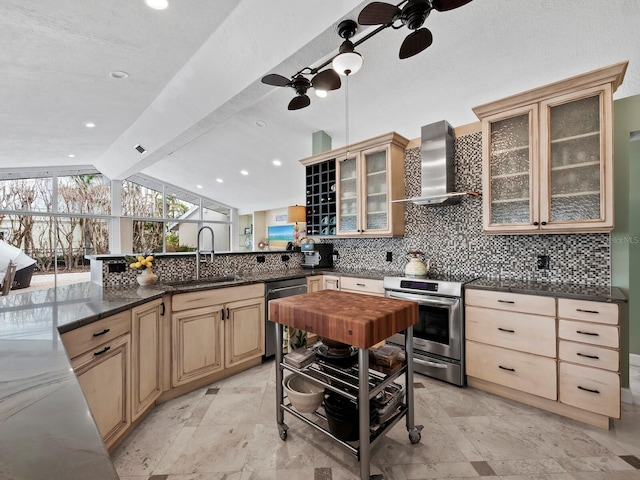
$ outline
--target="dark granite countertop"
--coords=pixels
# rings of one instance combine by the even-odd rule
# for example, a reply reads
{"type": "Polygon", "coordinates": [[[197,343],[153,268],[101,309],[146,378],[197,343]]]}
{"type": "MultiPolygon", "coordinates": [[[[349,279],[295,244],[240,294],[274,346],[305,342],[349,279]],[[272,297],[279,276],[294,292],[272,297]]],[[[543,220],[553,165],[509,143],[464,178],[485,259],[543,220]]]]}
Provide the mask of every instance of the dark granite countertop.
{"type": "Polygon", "coordinates": [[[177,293],[196,290],[227,287],[331,273],[337,275],[382,279],[389,272],[293,268],[276,272],[254,273],[242,276],[240,280],[215,283],[170,286],[159,284],[150,287],[122,288],[102,287],[88,282],[28,292],[13,291],[9,296],[0,297],[0,456],[0,478],[64,480],[114,480],[118,478],[106,448],[99,434],[59,336],[63,333],[162,296],[164,292],[177,293]]]}
{"type": "Polygon", "coordinates": [[[506,279],[485,279],[481,278],[466,284],[464,288],[471,289],[491,290],[517,293],[560,297],[596,301],[619,303],[625,303],[627,299],[622,290],[616,287],[607,287],[572,284],[548,283],[506,279]]]}

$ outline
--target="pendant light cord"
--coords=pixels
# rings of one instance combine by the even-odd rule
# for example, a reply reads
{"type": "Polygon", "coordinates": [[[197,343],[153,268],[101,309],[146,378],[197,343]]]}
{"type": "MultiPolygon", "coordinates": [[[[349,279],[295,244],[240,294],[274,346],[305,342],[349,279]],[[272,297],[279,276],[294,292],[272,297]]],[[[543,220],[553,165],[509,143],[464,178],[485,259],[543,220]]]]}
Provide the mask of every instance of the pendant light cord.
{"type": "Polygon", "coordinates": [[[350,154],[349,147],[350,144],[349,139],[349,84],[349,76],[347,73],[345,80],[345,112],[346,136],[345,134],[346,142],[346,152],[347,158],[350,154]]]}

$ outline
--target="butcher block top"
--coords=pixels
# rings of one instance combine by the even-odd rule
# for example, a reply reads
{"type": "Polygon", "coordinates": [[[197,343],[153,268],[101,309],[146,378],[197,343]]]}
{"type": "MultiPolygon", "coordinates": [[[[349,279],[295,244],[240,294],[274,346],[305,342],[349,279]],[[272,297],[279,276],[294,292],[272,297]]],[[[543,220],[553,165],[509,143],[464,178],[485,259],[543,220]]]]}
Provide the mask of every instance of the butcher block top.
{"type": "Polygon", "coordinates": [[[418,322],[418,303],[396,299],[331,290],[324,290],[315,292],[271,300],[269,304],[269,319],[274,322],[293,327],[336,341],[366,349],[418,322]]]}

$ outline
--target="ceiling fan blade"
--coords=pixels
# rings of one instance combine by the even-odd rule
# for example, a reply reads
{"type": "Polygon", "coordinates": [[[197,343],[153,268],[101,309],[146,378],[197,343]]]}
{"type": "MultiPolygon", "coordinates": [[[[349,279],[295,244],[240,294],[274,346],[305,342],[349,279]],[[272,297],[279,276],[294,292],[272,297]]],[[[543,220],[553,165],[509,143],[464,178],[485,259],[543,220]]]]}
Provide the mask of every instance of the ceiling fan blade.
{"type": "Polygon", "coordinates": [[[293,98],[290,102],[288,106],[288,110],[296,110],[304,108],[310,105],[310,99],[308,95],[304,94],[305,95],[300,95],[293,98]]]}
{"type": "Polygon", "coordinates": [[[400,49],[399,56],[400,59],[406,59],[419,53],[431,45],[433,41],[432,33],[426,28],[420,28],[407,36],[403,42],[400,49]]]}
{"type": "Polygon", "coordinates": [[[312,78],[311,83],[313,87],[318,90],[323,90],[327,91],[339,89],[341,85],[341,80],[339,75],[336,71],[330,68],[317,74],[312,78]]]}
{"type": "Polygon", "coordinates": [[[268,74],[262,78],[261,82],[268,85],[284,87],[289,85],[291,81],[287,78],[281,75],[277,74],[268,74]]]}
{"type": "Polygon", "coordinates": [[[433,0],[432,3],[434,8],[438,11],[447,11],[455,9],[464,5],[471,2],[473,0],[433,0]]]}
{"type": "Polygon", "coordinates": [[[401,11],[401,9],[394,5],[381,2],[373,2],[364,7],[364,8],[360,13],[358,17],[358,23],[361,25],[380,25],[392,23],[394,19],[401,11]]]}

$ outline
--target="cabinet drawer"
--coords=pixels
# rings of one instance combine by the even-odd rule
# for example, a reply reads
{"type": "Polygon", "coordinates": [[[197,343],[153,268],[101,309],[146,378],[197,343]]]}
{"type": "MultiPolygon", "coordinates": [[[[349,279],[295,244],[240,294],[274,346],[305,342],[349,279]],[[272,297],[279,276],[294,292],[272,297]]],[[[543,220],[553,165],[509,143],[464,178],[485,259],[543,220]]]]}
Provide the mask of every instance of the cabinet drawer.
{"type": "Polygon", "coordinates": [[[560,362],[559,374],[560,401],[566,404],[614,418],[620,418],[620,379],[617,373],[597,369],[568,363],[560,362]]]}
{"type": "Polygon", "coordinates": [[[172,311],[178,311],[224,304],[229,302],[242,300],[250,298],[264,297],[264,283],[253,284],[234,287],[220,288],[184,293],[176,294],[172,296],[172,311]]]}
{"type": "Polygon", "coordinates": [[[619,348],[619,327],[615,326],[598,324],[560,319],[558,325],[558,336],[562,339],[602,346],[613,348],[619,348]]]}
{"type": "Polygon", "coordinates": [[[555,359],[515,351],[469,341],[466,344],[466,371],[467,375],[481,379],[521,391],[553,400],[557,400],[557,387],[556,364],[555,359]]]}
{"type": "Polygon", "coordinates": [[[129,310],[127,310],[65,333],[60,336],[65,347],[68,357],[71,359],[96,347],[130,331],[131,325],[131,315],[129,310]]]}
{"type": "Polygon", "coordinates": [[[365,279],[350,277],[341,277],[340,290],[347,290],[359,293],[374,294],[384,295],[385,293],[382,280],[365,279]]]}
{"type": "Polygon", "coordinates": [[[619,372],[619,351],[591,345],[560,340],[558,348],[559,352],[558,356],[560,360],[608,370],[615,372],[619,372]]]}
{"type": "Polygon", "coordinates": [[[542,316],[504,311],[499,311],[471,306],[466,308],[466,339],[520,351],[556,358],[556,325],[554,317],[542,316]]]}
{"type": "Polygon", "coordinates": [[[580,300],[566,299],[558,299],[558,317],[563,318],[616,325],[618,324],[618,305],[613,303],[596,302],[580,300]]]}
{"type": "Polygon", "coordinates": [[[555,298],[522,294],[517,294],[506,292],[502,292],[471,289],[465,289],[465,304],[482,307],[526,313],[530,313],[538,315],[555,316],[556,312],[555,298]]]}

